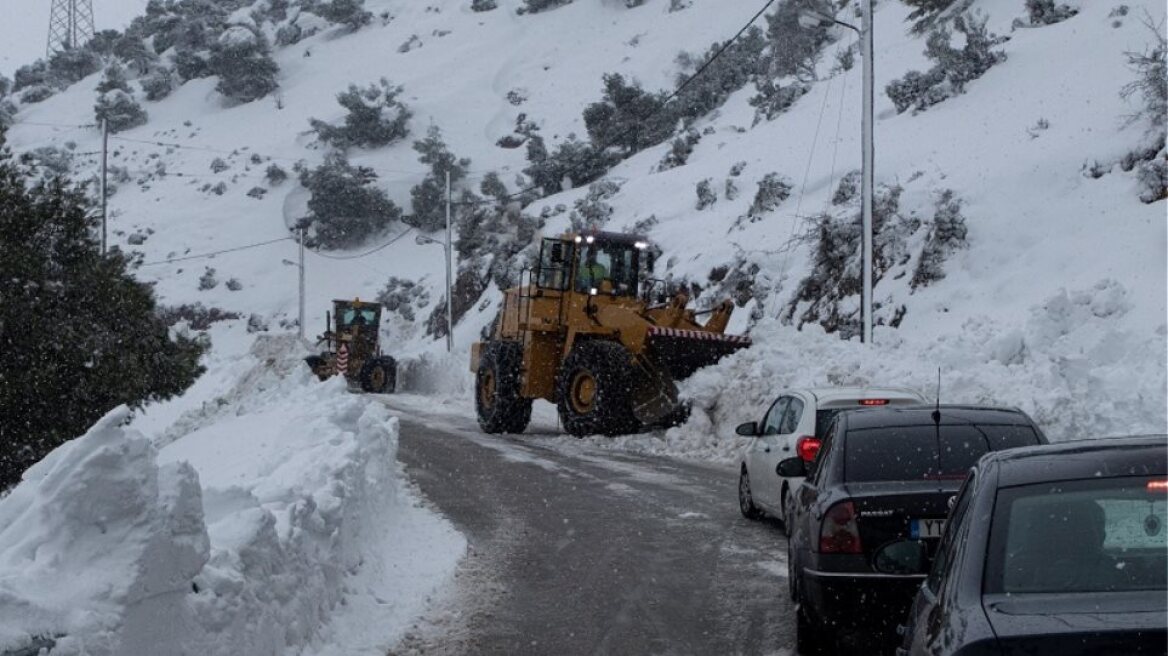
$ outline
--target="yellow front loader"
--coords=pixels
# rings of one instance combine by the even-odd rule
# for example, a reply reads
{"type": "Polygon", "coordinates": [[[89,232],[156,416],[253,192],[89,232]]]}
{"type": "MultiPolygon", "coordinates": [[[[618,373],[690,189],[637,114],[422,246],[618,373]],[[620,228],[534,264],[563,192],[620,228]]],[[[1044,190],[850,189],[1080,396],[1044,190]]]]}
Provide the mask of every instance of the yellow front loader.
{"type": "Polygon", "coordinates": [[[487,433],[522,432],[530,421],[532,402],[539,397],[556,404],[565,429],[573,435],[634,433],[649,427],[678,423],[685,419],[685,408],[679,403],[676,382],[732,352],[750,345],[749,337],[724,334],[734,306],[728,299],[709,311],[704,323],[698,322],[699,313],[686,308],[689,298],[683,290],[667,298],[664,281],[648,278],[653,268],[647,242],[638,236],[603,232],[543,239],[538,264],[521,279],[520,286],[506,291],[502,307],[485,341],[472,345],[471,370],[476,374],[476,409],[480,427],[487,433]]]}

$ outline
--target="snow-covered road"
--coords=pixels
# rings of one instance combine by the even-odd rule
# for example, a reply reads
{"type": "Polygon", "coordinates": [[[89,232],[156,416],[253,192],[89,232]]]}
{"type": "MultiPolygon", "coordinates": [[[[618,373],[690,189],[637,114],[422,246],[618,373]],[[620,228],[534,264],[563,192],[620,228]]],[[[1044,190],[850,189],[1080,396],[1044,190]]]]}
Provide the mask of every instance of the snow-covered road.
{"type": "Polygon", "coordinates": [[[470,547],[456,577],[456,593],[435,609],[392,653],[516,654],[673,653],[769,654],[793,652],[793,616],[786,592],[786,543],[777,524],[744,520],[737,511],[733,468],[601,449],[588,443],[548,439],[555,426],[537,421],[524,436],[488,436],[479,432],[472,418],[435,410],[422,410],[408,398],[380,397],[401,419],[398,457],[423,495],[465,535],[470,547]]]}

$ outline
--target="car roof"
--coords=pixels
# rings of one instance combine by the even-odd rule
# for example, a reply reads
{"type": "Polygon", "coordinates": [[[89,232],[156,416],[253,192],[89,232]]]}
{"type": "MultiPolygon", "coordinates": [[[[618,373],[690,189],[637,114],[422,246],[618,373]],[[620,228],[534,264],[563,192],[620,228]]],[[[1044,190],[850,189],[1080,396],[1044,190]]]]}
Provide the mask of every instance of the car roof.
{"type": "Polygon", "coordinates": [[[920,400],[924,397],[917,392],[906,388],[894,387],[882,387],[855,386],[851,387],[835,387],[813,388],[802,390],[814,397],[819,404],[843,400],[853,400],[867,398],[879,398],[920,400]]]}
{"type": "Polygon", "coordinates": [[[1033,426],[1032,420],[1024,413],[1016,408],[985,406],[944,404],[942,405],[888,406],[849,410],[841,415],[848,430],[888,427],[930,425],[934,423],[933,412],[940,411],[940,425],[1016,425],[1033,426]]]}
{"type": "Polygon", "coordinates": [[[1037,446],[1022,447],[986,454],[979,463],[979,468],[996,468],[999,473],[999,487],[1012,486],[1050,481],[1130,475],[1168,476],[1168,435],[1143,435],[1139,436],[1115,437],[1075,440],[1037,446]]]}

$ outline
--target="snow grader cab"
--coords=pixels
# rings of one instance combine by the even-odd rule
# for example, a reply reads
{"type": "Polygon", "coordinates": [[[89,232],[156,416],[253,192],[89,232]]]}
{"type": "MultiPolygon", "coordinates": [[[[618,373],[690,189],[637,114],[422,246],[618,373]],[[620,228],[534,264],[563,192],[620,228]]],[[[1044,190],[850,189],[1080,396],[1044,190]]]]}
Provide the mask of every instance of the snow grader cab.
{"type": "Polygon", "coordinates": [[[309,356],[304,359],[321,382],[335,375],[343,375],[352,387],[358,386],[363,392],[378,393],[394,392],[396,380],[396,362],[391,356],[382,355],[379,344],[381,304],[357,300],[334,300],[333,314],[326,313],[326,332],[317,339],[317,346],[325,344],[325,349],[318,355],[309,356]]]}
{"type": "Polygon", "coordinates": [[[506,291],[500,312],[484,341],[472,345],[470,368],[476,377],[476,408],[480,427],[487,433],[522,432],[529,423],[533,399],[541,398],[556,404],[564,428],[573,435],[634,433],[648,427],[671,425],[684,421],[688,410],[679,403],[676,382],[728,354],[751,345],[749,337],[724,334],[734,306],[728,299],[704,313],[686,309],[689,297],[684,290],[668,296],[665,281],[651,279],[652,255],[643,237],[603,232],[543,239],[538,266],[521,274],[520,286],[506,291]],[[702,324],[697,320],[700,314],[709,314],[702,324]]]}

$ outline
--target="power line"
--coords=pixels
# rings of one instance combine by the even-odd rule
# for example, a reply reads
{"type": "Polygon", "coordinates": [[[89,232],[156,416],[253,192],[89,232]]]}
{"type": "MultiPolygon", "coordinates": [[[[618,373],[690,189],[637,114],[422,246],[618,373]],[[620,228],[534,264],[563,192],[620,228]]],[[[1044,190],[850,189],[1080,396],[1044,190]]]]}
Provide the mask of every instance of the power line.
{"type": "MultiPolygon", "coordinates": [[[[663,111],[666,105],[677,97],[731,47],[776,0],[769,0],[728,40],[691,75],[663,100],[663,102],[645,116],[638,118],[639,122],[647,121],[663,111]]],[[[114,139],[132,143],[201,151],[232,155],[237,154],[242,148],[231,151],[159,141],[135,139],[127,137],[110,136],[114,139]]],[[[531,185],[512,193],[491,199],[482,199],[475,201],[462,201],[452,204],[459,205],[477,205],[512,200],[541,189],[541,185],[531,185]]],[[[339,256],[327,255],[319,251],[314,251],[315,255],[336,260],[350,260],[366,257],[384,249],[401,239],[413,229],[411,228],[380,245],[363,253],[347,256],[339,256]]],[[[282,239],[206,254],[143,264],[142,266],[160,264],[212,256],[218,254],[251,248],[290,239],[287,237],[282,239]]],[[[596,147],[603,151],[635,129],[629,128],[596,147]]],[[[426,175],[431,172],[405,171],[365,166],[371,170],[385,172],[426,175]]],[[[297,158],[290,158],[269,156],[267,159],[285,161],[302,161],[297,158]]],[[[52,127],[93,127],[91,126],[68,126],[58,125],[52,127]]]]}
{"type": "MultiPolygon", "coordinates": [[[[238,155],[242,152],[252,152],[259,155],[261,150],[248,146],[244,146],[231,150],[161,141],[138,139],[111,135],[111,139],[134,143],[164,147],[207,152],[224,155],[238,155]]],[[[358,166],[382,173],[387,173],[422,176],[430,174],[431,170],[405,170],[371,166],[360,164],[358,166]]],[[[260,155],[268,160],[280,161],[296,163],[305,159],[283,156],[260,155]]]]}
{"type": "Polygon", "coordinates": [[[319,251],[311,251],[315,254],[328,259],[339,260],[352,260],[362,258],[380,251],[395,243],[415,229],[411,227],[388,241],[363,253],[345,256],[329,255],[319,251]]]}
{"type": "Polygon", "coordinates": [[[20,125],[24,125],[42,127],[67,128],[71,129],[80,128],[94,128],[98,126],[95,124],[64,124],[22,120],[18,120],[11,123],[10,126],[20,125]]]}
{"type": "Polygon", "coordinates": [[[285,237],[247,245],[194,255],[172,258],[165,260],[145,263],[140,266],[150,266],[166,264],[183,261],[213,257],[221,254],[240,251],[295,239],[290,236],[285,237]]]}
{"type": "MultiPolygon", "coordinates": [[[[747,22],[691,75],[680,84],[673,92],[669,94],[657,108],[642,117],[638,117],[637,123],[648,121],[664,110],[667,104],[674,99],[709,68],[729,47],[733,45],[776,0],[768,0],[747,22]]],[[[506,195],[490,199],[482,199],[475,201],[461,201],[453,204],[458,205],[479,205],[516,199],[531,192],[540,190],[542,185],[535,184],[506,195]]],[[[605,150],[627,135],[635,131],[640,126],[633,126],[619,133],[595,147],[599,151],[605,150]]]]}

